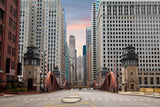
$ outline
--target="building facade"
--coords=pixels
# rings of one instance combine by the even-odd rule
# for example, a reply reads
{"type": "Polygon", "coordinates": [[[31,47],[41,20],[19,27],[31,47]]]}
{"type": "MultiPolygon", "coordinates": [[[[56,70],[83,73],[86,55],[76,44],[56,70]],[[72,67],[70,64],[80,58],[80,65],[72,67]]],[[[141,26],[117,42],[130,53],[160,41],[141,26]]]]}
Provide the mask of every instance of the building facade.
{"type": "Polygon", "coordinates": [[[74,84],[75,78],[75,68],[76,70],[75,63],[75,36],[71,35],[69,39],[69,43],[70,57],[70,63],[71,69],[70,67],[71,73],[71,83],[74,84]]]}
{"type": "Polygon", "coordinates": [[[160,1],[158,0],[153,1],[145,0],[133,0],[135,1],[127,0],[122,1],[116,0],[109,1],[107,0],[102,0],[100,4],[99,11],[97,15],[97,59],[97,70],[99,70],[100,71],[102,67],[106,67],[111,71],[118,72],[118,78],[121,82],[121,63],[120,61],[122,53],[122,49],[130,45],[136,48],[135,49],[135,50],[139,57],[138,68],[139,72],[143,73],[144,72],[156,72],[160,71],[160,67],[159,65],[160,59],[159,48],[160,36],[159,38],[160,31],[159,33],[160,27],[160,1]]]}
{"type": "Polygon", "coordinates": [[[87,58],[86,53],[86,45],[84,45],[83,48],[83,79],[84,85],[87,85],[87,65],[86,56],[87,58]]]}
{"type": "Polygon", "coordinates": [[[92,56],[91,54],[92,58],[92,63],[91,61],[92,65],[91,64],[92,67],[92,73],[93,77],[91,83],[93,83],[93,80],[96,80],[96,77],[97,73],[96,75],[97,69],[97,37],[96,30],[97,32],[96,27],[96,3],[94,2],[93,1],[92,6],[91,21],[91,27],[92,31],[91,29],[91,34],[92,40],[91,38],[92,43],[91,41],[92,45],[92,56]]]}
{"type": "MultiPolygon", "coordinates": [[[[19,44],[18,46],[19,40],[19,25],[20,17],[19,19],[20,13],[20,1],[18,0],[14,0],[10,1],[6,0],[1,0],[0,3],[0,77],[1,81],[4,81],[3,85],[7,84],[5,83],[14,82],[16,78],[17,80],[18,56],[18,52],[19,44]]],[[[2,85],[1,83],[0,85],[2,85]]]]}
{"type": "Polygon", "coordinates": [[[91,29],[92,31],[91,27],[87,27],[86,30],[86,59],[87,73],[87,83],[88,85],[92,83],[93,80],[92,79],[93,77],[92,66],[91,62],[92,64],[92,59],[91,61],[92,57],[92,40],[91,29]]]}
{"type": "Polygon", "coordinates": [[[64,65],[65,59],[63,53],[64,55],[64,44],[65,34],[64,29],[65,31],[64,22],[64,10],[62,6],[61,0],[31,0],[25,1],[27,0],[22,0],[21,3],[21,14],[20,33],[19,31],[20,35],[19,42],[20,40],[19,46],[20,44],[19,53],[19,61],[22,62],[24,52],[26,52],[26,47],[29,46],[34,46],[38,47],[40,53],[41,63],[40,62],[41,67],[41,71],[45,73],[49,71],[53,71],[55,66],[59,66],[58,67],[60,71],[61,84],[65,83],[64,82],[65,70],[64,65]]]}

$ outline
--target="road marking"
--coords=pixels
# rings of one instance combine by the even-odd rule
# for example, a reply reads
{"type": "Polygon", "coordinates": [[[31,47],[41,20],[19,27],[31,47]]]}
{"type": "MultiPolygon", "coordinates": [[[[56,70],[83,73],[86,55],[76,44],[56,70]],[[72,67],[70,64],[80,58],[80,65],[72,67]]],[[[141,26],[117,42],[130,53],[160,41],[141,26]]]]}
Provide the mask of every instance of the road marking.
{"type": "Polygon", "coordinates": [[[48,107],[61,101],[58,100],[54,102],[43,107],[48,107]]]}
{"type": "Polygon", "coordinates": [[[25,101],[27,99],[22,99],[25,101]]]}
{"type": "Polygon", "coordinates": [[[95,98],[92,98],[92,100],[95,100],[95,98]]]}
{"type": "Polygon", "coordinates": [[[19,101],[21,99],[16,99],[16,101],[19,101]]]}
{"type": "Polygon", "coordinates": [[[126,99],[126,101],[130,101],[130,99],[126,99]]]}
{"type": "Polygon", "coordinates": [[[147,100],[149,102],[152,100],[147,100]]]}
{"type": "Polygon", "coordinates": [[[116,99],[111,99],[114,101],[116,101],[116,99]]]}
{"type": "Polygon", "coordinates": [[[102,100],[100,97],[98,100],[102,100]]]}
{"type": "Polygon", "coordinates": [[[93,104],[88,102],[85,102],[88,104],[92,106],[93,107],[97,107],[93,104]]]}
{"type": "Polygon", "coordinates": [[[55,100],[53,97],[51,100],[55,100]]]}
{"type": "Polygon", "coordinates": [[[42,99],[45,100],[49,100],[46,98],[42,99]]]}
{"type": "Polygon", "coordinates": [[[42,100],[40,98],[36,100],[42,100]]]}
{"type": "Polygon", "coordinates": [[[88,100],[86,97],[85,100],[88,100]]]}
{"type": "Polygon", "coordinates": [[[105,99],[107,101],[110,99],[105,99]]]}
{"type": "Polygon", "coordinates": [[[134,101],[137,101],[137,99],[134,99],[134,101]]]}

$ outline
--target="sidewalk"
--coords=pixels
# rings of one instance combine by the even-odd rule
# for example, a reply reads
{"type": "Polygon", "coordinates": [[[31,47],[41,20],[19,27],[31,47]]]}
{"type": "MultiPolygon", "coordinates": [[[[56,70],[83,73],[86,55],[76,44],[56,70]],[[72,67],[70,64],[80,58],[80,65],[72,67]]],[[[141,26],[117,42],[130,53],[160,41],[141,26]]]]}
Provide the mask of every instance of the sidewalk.
{"type": "Polygon", "coordinates": [[[155,98],[159,98],[160,100],[160,94],[158,93],[151,93],[137,92],[120,92],[117,94],[121,95],[125,95],[138,96],[148,97],[155,98]]]}
{"type": "Polygon", "coordinates": [[[13,94],[5,94],[2,96],[0,96],[0,98],[4,98],[11,97],[17,96],[13,94]]]}

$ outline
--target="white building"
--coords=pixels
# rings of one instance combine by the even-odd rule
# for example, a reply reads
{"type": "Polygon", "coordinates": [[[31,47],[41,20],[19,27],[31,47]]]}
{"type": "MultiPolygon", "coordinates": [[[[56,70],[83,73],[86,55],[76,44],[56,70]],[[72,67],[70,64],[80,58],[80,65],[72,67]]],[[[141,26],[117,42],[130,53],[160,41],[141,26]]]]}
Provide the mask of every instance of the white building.
{"type": "Polygon", "coordinates": [[[97,42],[96,27],[96,3],[94,2],[92,3],[92,7],[91,22],[91,30],[92,28],[91,33],[92,41],[91,39],[92,43],[92,53],[91,57],[93,58],[91,58],[92,62],[91,60],[92,71],[92,75],[93,75],[91,79],[92,81],[91,82],[92,84],[93,80],[97,80],[96,79],[97,72],[96,74],[97,70],[97,58],[96,60],[97,52],[97,48],[96,50],[97,46],[97,42]]]}
{"type": "Polygon", "coordinates": [[[76,56],[75,49],[75,36],[71,35],[69,39],[69,43],[70,57],[70,63],[71,69],[70,67],[71,73],[71,83],[74,84],[75,82],[75,73],[76,65],[75,67],[76,61],[75,57],[76,59],[75,54],[76,56]]]}
{"type": "Polygon", "coordinates": [[[131,45],[136,48],[136,53],[138,54],[139,58],[139,71],[160,71],[160,56],[159,52],[160,34],[160,0],[102,0],[100,4],[99,11],[97,15],[97,69],[99,73],[103,67],[108,67],[110,71],[114,71],[119,73],[117,74],[120,75],[121,67],[121,63],[120,61],[122,53],[122,49],[130,45],[131,45]]]}
{"type": "MultiPolygon", "coordinates": [[[[64,50],[64,38],[65,40],[64,33],[64,15],[61,0],[21,0],[21,8],[20,27],[20,31],[19,46],[20,44],[19,53],[19,61],[23,63],[23,55],[26,51],[26,47],[30,45],[31,46],[32,45],[38,47],[39,49],[41,60],[41,64],[40,62],[42,72],[53,71],[55,66],[58,66],[61,73],[60,74],[61,80],[64,80],[64,75],[62,75],[65,71],[63,67],[64,58],[63,54],[64,50]]],[[[61,81],[62,84],[65,81],[61,81]]]]}

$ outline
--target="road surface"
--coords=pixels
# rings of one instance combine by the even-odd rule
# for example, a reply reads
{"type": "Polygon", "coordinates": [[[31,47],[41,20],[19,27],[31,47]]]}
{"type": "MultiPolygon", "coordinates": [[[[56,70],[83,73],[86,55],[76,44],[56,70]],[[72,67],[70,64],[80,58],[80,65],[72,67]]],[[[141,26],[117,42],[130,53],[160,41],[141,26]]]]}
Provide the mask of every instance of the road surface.
{"type": "Polygon", "coordinates": [[[0,98],[0,107],[160,107],[160,99],[157,99],[148,97],[134,96],[122,95],[114,94],[106,92],[101,91],[87,90],[79,91],[81,90],[64,90],[62,91],[61,91],[50,93],[45,94],[29,95],[13,96],[15,97],[0,98]],[[66,103],[62,103],[61,100],[64,96],[65,98],[67,96],[78,96],[82,97],[82,98],[81,102],[75,103],[70,103],[72,104],[66,103]]]}

